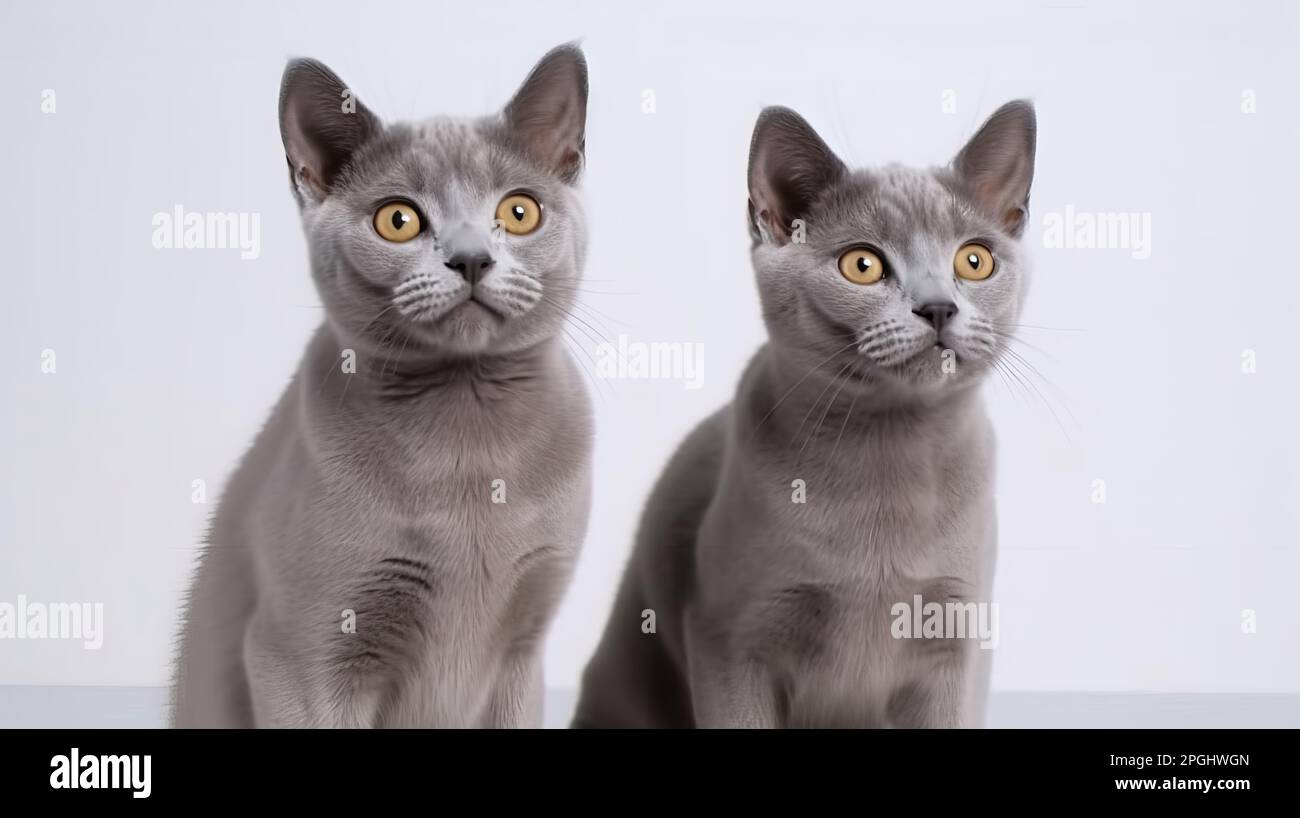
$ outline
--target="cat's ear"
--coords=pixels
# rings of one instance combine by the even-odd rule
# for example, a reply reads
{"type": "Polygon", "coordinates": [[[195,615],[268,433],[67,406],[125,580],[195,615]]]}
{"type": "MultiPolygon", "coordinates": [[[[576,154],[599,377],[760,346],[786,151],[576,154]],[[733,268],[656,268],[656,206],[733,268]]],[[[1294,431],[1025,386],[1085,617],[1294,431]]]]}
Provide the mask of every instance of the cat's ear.
{"type": "Polygon", "coordinates": [[[993,218],[1011,235],[1020,236],[1028,220],[1028,203],[1034,170],[1036,143],[1036,117],[1032,104],[1024,99],[1005,104],[994,113],[954,159],[952,167],[965,186],[968,195],[979,208],[993,218]]]}
{"type": "Polygon", "coordinates": [[[509,137],[518,148],[542,167],[569,183],[575,182],[581,174],[584,159],[588,80],[587,65],[582,51],[574,44],[566,44],[553,49],[542,58],[504,109],[503,116],[509,137]]]}
{"type": "Polygon", "coordinates": [[[581,173],[586,147],[586,58],[576,44],[568,43],[552,49],[533,69],[503,111],[507,132],[516,147],[543,168],[570,183],[576,182],[581,173]]]}
{"type": "Polygon", "coordinates": [[[748,174],[750,229],[757,241],[764,235],[781,245],[789,241],[795,220],[806,217],[810,208],[818,197],[847,173],[847,168],[805,120],[792,110],[782,107],[770,107],[763,110],[757,121],[751,143],[748,174]]]}
{"type": "Polygon", "coordinates": [[[359,101],[351,90],[325,64],[309,59],[294,59],[289,62],[283,75],[279,104],[280,129],[295,195],[322,199],[327,195],[336,178],[358,147],[382,130],[381,122],[359,101]]]}

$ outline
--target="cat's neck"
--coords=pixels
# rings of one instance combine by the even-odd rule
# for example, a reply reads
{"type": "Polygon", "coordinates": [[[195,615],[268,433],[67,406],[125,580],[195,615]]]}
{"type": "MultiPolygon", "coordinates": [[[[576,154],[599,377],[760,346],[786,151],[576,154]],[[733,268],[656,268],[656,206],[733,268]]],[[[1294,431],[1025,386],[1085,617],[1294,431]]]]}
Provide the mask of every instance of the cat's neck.
{"type": "Polygon", "coordinates": [[[754,361],[738,395],[735,435],[745,454],[733,462],[740,470],[777,468],[782,474],[817,474],[819,481],[859,482],[864,468],[907,471],[917,464],[952,464],[976,451],[984,438],[987,421],[978,385],[965,385],[931,393],[902,390],[867,379],[850,380],[835,377],[836,368],[824,373],[794,366],[768,346],[754,361]]]}
{"type": "MultiPolygon", "coordinates": [[[[367,345],[351,341],[326,322],[318,330],[309,347],[310,375],[322,380],[333,368],[348,378],[355,393],[387,401],[406,401],[420,398],[444,389],[466,390],[485,401],[506,395],[517,396],[542,386],[543,376],[554,368],[550,365],[561,350],[556,339],[547,339],[527,347],[506,352],[477,355],[446,353],[424,347],[367,345]]],[[[330,378],[336,383],[342,379],[330,378]]]]}
{"type": "Polygon", "coordinates": [[[942,422],[979,403],[978,383],[938,384],[918,387],[904,384],[886,376],[853,375],[846,371],[847,359],[838,357],[819,366],[809,364],[782,350],[779,345],[768,343],[760,357],[767,392],[772,393],[772,400],[791,405],[780,410],[783,414],[801,416],[806,409],[814,422],[823,411],[839,419],[850,405],[855,419],[862,421],[873,419],[881,425],[896,421],[915,423],[931,419],[942,422]]]}

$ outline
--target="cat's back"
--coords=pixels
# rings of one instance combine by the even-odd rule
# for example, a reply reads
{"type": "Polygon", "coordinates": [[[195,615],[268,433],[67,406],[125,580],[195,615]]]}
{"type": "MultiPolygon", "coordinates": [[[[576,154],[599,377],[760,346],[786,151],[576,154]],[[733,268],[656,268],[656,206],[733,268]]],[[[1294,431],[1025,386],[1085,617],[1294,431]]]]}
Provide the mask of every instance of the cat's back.
{"type": "Polygon", "coordinates": [[[173,723],[179,727],[253,727],[253,714],[244,672],[242,653],[245,628],[260,599],[251,546],[265,522],[265,503],[282,493],[283,484],[266,479],[291,458],[296,444],[294,418],[299,408],[299,380],[296,375],[277,401],[261,430],[227,481],[204,543],[184,612],[171,701],[173,723]]]}
{"type": "Polygon", "coordinates": [[[662,727],[687,728],[693,726],[685,653],[684,612],[697,588],[693,567],[700,525],[715,495],[731,413],[730,404],[715,412],[691,430],[678,446],[654,486],[642,514],[629,566],[615,601],[613,613],[599,647],[585,671],[574,723],[576,727],[637,728],[662,727]]]}
{"type": "Polygon", "coordinates": [[[664,588],[663,594],[681,598],[693,584],[691,569],[698,531],[716,497],[729,448],[737,445],[734,433],[738,415],[737,405],[756,389],[755,382],[760,376],[767,349],[764,344],[751,358],[739,381],[736,399],[720,408],[695,426],[681,442],[658,479],[646,504],[637,536],[636,555],[648,563],[646,570],[652,586],[664,588]]]}
{"type": "Polygon", "coordinates": [[[690,566],[698,528],[714,497],[723,458],[732,410],[729,404],[718,410],[697,425],[684,439],[672,456],[654,487],[644,510],[637,536],[636,554],[642,563],[655,596],[676,607],[675,602],[691,588],[690,566]]]}

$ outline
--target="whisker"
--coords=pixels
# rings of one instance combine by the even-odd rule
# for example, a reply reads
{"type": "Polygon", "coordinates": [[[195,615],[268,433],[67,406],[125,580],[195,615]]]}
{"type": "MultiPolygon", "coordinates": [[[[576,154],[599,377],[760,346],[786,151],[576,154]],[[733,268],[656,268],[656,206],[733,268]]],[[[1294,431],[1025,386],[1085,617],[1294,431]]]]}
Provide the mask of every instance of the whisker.
{"type": "Polygon", "coordinates": [[[1049,412],[1067,440],[1073,442],[1068,431],[1050,402],[1046,398],[1033,382],[1029,380],[1027,375],[1021,371],[1014,358],[1003,359],[1011,372],[1016,373],[1023,384],[1036,395],[1041,403],[1049,412]]]}
{"type": "Polygon", "coordinates": [[[1008,380],[1000,360],[993,358],[993,371],[997,373],[1000,382],[1009,394],[1015,395],[1008,380]]]}
{"type": "Polygon", "coordinates": [[[844,377],[844,373],[852,367],[854,361],[850,360],[839,371],[832,382],[838,381],[839,385],[827,403],[816,425],[801,447],[797,458],[796,465],[801,465],[803,453],[809,444],[817,437],[826,418],[842,390],[849,382],[850,378],[844,377]]]}
{"type": "Polygon", "coordinates": [[[362,328],[358,333],[358,335],[363,335],[381,318],[388,312],[397,307],[397,303],[393,303],[383,309],[362,328]]]}
{"type": "MultiPolygon", "coordinates": [[[[600,333],[593,330],[583,322],[581,326],[574,324],[570,325],[578,330],[597,346],[610,343],[600,333]]],[[[538,300],[553,308],[566,322],[572,319],[576,320],[576,317],[563,306],[543,293],[538,300]]]]}
{"type": "Polygon", "coordinates": [[[855,338],[847,344],[813,367],[776,401],[772,407],[756,426],[751,435],[751,443],[758,431],[764,424],[807,378],[823,366],[858,343],[855,338]]]}
{"type": "Polygon", "coordinates": [[[793,445],[794,440],[797,439],[808,419],[816,409],[825,393],[835,384],[839,376],[852,365],[851,359],[837,371],[828,382],[812,403],[791,440],[789,445],[793,445]]]}
{"type": "Polygon", "coordinates": [[[1053,391],[1062,408],[1066,412],[1077,427],[1081,426],[1069,407],[1067,396],[1031,362],[1014,350],[1008,348],[1005,353],[1029,371],[1032,375],[1046,387],[1053,391]]]}
{"type": "MultiPolygon", "coordinates": [[[[405,349],[411,338],[409,330],[403,327],[403,333],[404,339],[395,361],[392,374],[396,375],[400,367],[400,362],[405,349]]],[[[383,377],[383,370],[381,370],[381,377],[383,377]]]]}
{"type": "Polygon", "coordinates": [[[318,399],[324,393],[322,392],[337,368],[341,370],[341,366],[336,360],[328,368],[324,376],[322,377],[320,386],[318,388],[316,395],[318,399]]]}
{"type": "Polygon", "coordinates": [[[581,324],[586,327],[600,339],[603,343],[608,344],[611,342],[600,331],[585,320],[573,313],[569,313],[569,317],[577,321],[581,324]]]}
{"type": "Polygon", "coordinates": [[[1036,325],[999,322],[999,326],[1020,329],[1030,329],[1044,331],[1077,332],[1085,332],[1088,330],[1081,328],[1069,328],[1051,327],[1036,325]]]}
{"type": "Polygon", "coordinates": [[[379,378],[383,378],[393,351],[393,347],[396,342],[396,334],[403,329],[400,324],[395,326],[386,338],[384,343],[387,348],[384,359],[379,371],[379,378]]]}
{"type": "Polygon", "coordinates": [[[1031,343],[1015,334],[1004,330],[994,326],[983,328],[996,338],[1000,340],[1017,343],[1042,355],[1049,360],[1056,361],[1055,356],[1035,344],[1031,343]]]}
{"type": "Polygon", "coordinates": [[[1026,405],[1026,400],[1025,393],[1021,384],[1010,377],[1007,366],[1001,359],[993,359],[993,365],[1001,380],[1007,390],[1008,394],[1021,403],[1026,405]]]}
{"type": "Polygon", "coordinates": [[[571,292],[598,295],[640,295],[641,293],[630,291],[602,290],[592,289],[588,287],[562,279],[547,279],[544,285],[557,289],[562,289],[567,292],[571,292]]]}
{"type": "Polygon", "coordinates": [[[853,398],[842,422],[841,427],[836,439],[828,460],[833,459],[838,452],[839,447],[849,421],[857,402],[860,392],[855,392],[853,398]]]}
{"type": "Polygon", "coordinates": [[[581,308],[594,320],[602,320],[611,322],[626,327],[630,326],[626,322],[613,317],[593,306],[575,298],[571,305],[575,308],[581,308]]]}
{"type": "MultiPolygon", "coordinates": [[[[602,401],[608,403],[608,396],[600,388],[602,384],[612,393],[614,388],[609,384],[594,376],[580,357],[574,354],[574,360],[579,366],[590,383],[594,392],[599,395],[602,401]]],[[[569,342],[577,346],[586,356],[591,361],[593,366],[597,366],[589,351],[582,345],[575,340],[562,323],[560,329],[569,342]]],[[[571,355],[574,350],[570,347],[571,355]]]]}
{"type": "Polygon", "coordinates": [[[565,315],[565,320],[573,320],[577,322],[574,326],[585,335],[595,346],[606,348],[614,352],[625,366],[628,362],[616,345],[611,342],[601,332],[579,316],[571,312],[565,313],[561,306],[557,302],[547,299],[544,294],[542,298],[553,307],[565,315]]]}

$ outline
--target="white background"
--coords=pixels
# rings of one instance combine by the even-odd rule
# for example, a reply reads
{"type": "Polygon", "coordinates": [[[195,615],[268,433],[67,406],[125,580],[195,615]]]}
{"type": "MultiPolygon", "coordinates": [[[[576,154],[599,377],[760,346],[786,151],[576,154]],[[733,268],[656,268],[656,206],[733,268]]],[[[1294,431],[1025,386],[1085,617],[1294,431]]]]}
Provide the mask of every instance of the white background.
{"type": "Polygon", "coordinates": [[[572,688],[600,633],[643,498],[666,457],[688,428],[731,396],[739,370],[763,337],[744,226],[746,152],[752,123],[764,104],[797,108],[851,164],[944,164],[997,104],[1024,95],[1037,101],[1041,132],[1029,243],[1038,269],[1024,322],[1025,354],[1043,375],[1027,395],[993,381],[987,393],[999,437],[1001,639],[993,681],[1002,690],[1299,691],[1297,369],[1291,341],[1300,300],[1295,243],[1300,13],[1280,3],[883,3],[458,3],[6,3],[0,13],[0,266],[0,383],[0,600],[104,602],[107,636],[98,653],[71,642],[0,642],[0,683],[153,685],[167,682],[178,607],[219,488],[282,390],[320,313],[287,180],[276,120],[277,83],[288,55],[322,58],[385,119],[495,111],[551,45],[581,37],[592,70],[586,187],[592,235],[588,303],[605,338],[705,344],[704,388],[657,380],[598,383],[595,505],[580,567],[547,645],[548,684],[572,688]],[[260,213],[261,258],[242,262],[236,250],[154,250],[151,218],[180,204],[188,210],[260,213]],[[1125,250],[1043,248],[1043,216],[1071,205],[1078,211],[1150,213],[1151,258],[1137,261],[1125,250]],[[192,480],[207,480],[209,504],[191,503],[192,480]],[[42,350],[56,350],[57,374],[41,373],[42,350]],[[1258,633],[1242,634],[1244,609],[1257,611],[1258,633]],[[56,91],[56,114],[41,113],[42,90],[56,91]],[[1242,374],[1245,349],[1256,350],[1258,373],[1242,374]],[[1107,503],[1092,503],[1095,479],[1106,480],[1107,503]],[[944,90],[955,91],[956,113],[943,112],[944,90]],[[644,90],[654,90],[656,112],[643,113],[644,90]],[[1249,89],[1258,112],[1241,111],[1249,89]]]}

